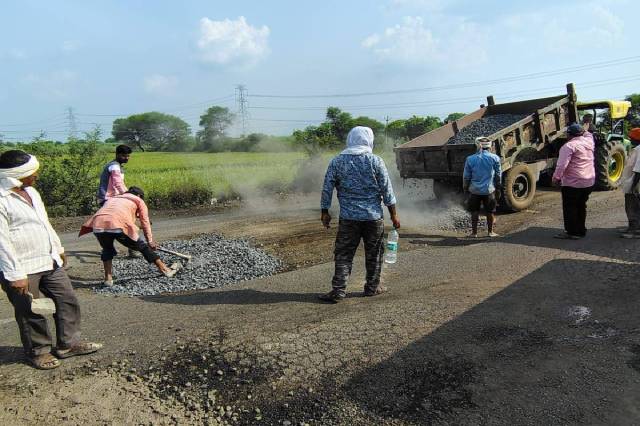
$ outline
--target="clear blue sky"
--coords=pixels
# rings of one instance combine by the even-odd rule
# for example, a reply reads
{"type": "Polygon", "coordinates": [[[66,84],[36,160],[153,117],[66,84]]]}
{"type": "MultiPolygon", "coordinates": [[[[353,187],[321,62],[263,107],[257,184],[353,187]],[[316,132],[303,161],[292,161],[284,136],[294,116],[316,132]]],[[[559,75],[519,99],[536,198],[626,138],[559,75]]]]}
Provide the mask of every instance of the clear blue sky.
{"type": "MultiPolygon", "coordinates": [[[[355,115],[366,115],[382,120],[421,115],[445,116],[450,112],[468,112],[476,109],[488,94],[494,94],[498,102],[564,93],[565,82],[576,82],[580,99],[619,98],[640,90],[640,57],[601,68],[579,66],[637,56],[639,3],[629,0],[567,1],[360,0],[356,1],[175,1],[163,0],[41,1],[24,0],[2,4],[0,34],[0,132],[5,139],[34,137],[42,129],[53,139],[64,139],[68,132],[67,107],[73,107],[79,131],[90,129],[97,122],[109,136],[114,116],[154,110],[180,115],[196,129],[198,117],[206,107],[215,104],[236,110],[235,85],[244,84],[248,90],[249,131],[282,134],[322,121],[326,105],[340,106],[355,115]],[[564,69],[574,70],[517,81],[486,83],[491,80],[564,69]],[[397,90],[401,93],[334,97],[312,97],[308,95],[364,94],[397,90]],[[448,85],[458,86],[450,89],[414,90],[448,85]],[[304,96],[296,98],[261,97],[257,95],[304,96]],[[472,81],[485,83],[459,87],[472,81]]],[[[231,133],[241,131],[237,123],[231,133]]]]}

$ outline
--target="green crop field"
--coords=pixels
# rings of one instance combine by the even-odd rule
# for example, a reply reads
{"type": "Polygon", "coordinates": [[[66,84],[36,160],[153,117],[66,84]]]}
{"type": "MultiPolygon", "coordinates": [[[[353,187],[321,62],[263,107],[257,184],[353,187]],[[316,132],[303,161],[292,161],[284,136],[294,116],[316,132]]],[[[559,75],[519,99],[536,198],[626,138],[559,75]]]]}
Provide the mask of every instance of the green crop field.
{"type": "Polygon", "coordinates": [[[144,189],[151,204],[155,206],[165,206],[206,203],[212,197],[223,199],[263,190],[275,192],[280,188],[285,189],[290,185],[305,158],[304,154],[295,152],[287,153],[160,153],[156,152],[146,153],[134,152],[126,168],[126,181],[128,186],[139,186],[144,189]]]}

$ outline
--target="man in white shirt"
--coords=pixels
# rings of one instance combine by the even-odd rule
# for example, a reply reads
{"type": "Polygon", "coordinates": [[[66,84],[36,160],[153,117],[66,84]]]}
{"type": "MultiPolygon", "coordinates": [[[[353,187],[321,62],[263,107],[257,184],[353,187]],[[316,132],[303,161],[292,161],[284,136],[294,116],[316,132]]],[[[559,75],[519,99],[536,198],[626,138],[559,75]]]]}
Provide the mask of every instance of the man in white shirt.
{"type": "Polygon", "coordinates": [[[625,194],[625,208],[628,219],[628,227],[621,236],[624,238],[640,238],[640,144],[640,128],[633,128],[629,133],[629,137],[633,148],[627,160],[622,177],[622,188],[625,194]]]}
{"type": "Polygon", "coordinates": [[[31,186],[36,182],[39,165],[37,158],[19,150],[11,150],[0,155],[0,284],[14,308],[16,319],[25,353],[30,364],[39,369],[51,369],[60,366],[60,359],[94,352],[101,348],[101,344],[80,341],[80,308],[71,283],[63,267],[65,262],[64,250],[59,238],[50,223],[39,193],[31,186]],[[51,354],[52,340],[45,317],[32,312],[32,299],[38,297],[40,293],[54,300],[56,310],[54,315],[57,341],[55,352],[51,354]]]}

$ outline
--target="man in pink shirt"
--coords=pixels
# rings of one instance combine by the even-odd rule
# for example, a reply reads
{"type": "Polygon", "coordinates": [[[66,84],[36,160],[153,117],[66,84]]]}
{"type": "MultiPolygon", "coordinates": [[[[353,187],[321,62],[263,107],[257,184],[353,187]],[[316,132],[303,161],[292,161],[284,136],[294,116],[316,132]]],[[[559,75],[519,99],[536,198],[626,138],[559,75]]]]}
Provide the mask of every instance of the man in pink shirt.
{"type": "Polygon", "coordinates": [[[99,188],[97,194],[97,198],[99,206],[102,207],[106,201],[111,197],[125,193],[127,190],[124,180],[124,169],[123,165],[127,163],[132,152],[132,149],[126,145],[118,145],[116,148],[116,156],[114,160],[105,165],[101,174],[99,188]]]}
{"type": "Polygon", "coordinates": [[[125,193],[109,198],[101,209],[82,225],[79,236],[93,232],[102,248],[101,259],[103,263],[105,276],[104,286],[113,286],[112,259],[117,253],[113,243],[117,241],[129,249],[141,252],[147,263],[154,264],[162,274],[168,277],[173,277],[180,265],[177,263],[168,268],[154,250],[159,247],[153,238],[147,207],[144,201],[144,194],[143,189],[133,186],[125,193]],[[139,218],[146,241],[140,237],[136,223],[136,218],[139,218]]]}
{"type": "Polygon", "coordinates": [[[573,123],[567,129],[567,141],[560,150],[559,156],[553,178],[553,183],[562,186],[562,194],[563,212],[565,232],[554,236],[560,239],[579,239],[586,236],[586,205],[595,181],[594,151],[595,147],[593,136],[577,123],[573,123]]]}

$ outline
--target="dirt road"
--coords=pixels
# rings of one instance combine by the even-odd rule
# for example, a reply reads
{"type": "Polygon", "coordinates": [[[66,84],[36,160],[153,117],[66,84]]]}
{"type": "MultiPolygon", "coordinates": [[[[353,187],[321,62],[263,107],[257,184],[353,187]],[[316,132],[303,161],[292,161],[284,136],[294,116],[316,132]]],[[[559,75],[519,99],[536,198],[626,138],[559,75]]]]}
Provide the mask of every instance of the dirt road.
{"type": "Polygon", "coordinates": [[[327,290],[332,272],[331,249],[333,234],[318,227],[317,211],[301,208],[295,212],[167,219],[154,222],[158,238],[166,239],[205,232],[220,232],[231,237],[251,237],[255,244],[284,259],[290,270],[280,275],[208,291],[150,297],[142,299],[96,295],[88,288],[99,275],[95,242],[89,238],[77,242],[70,233],[63,236],[68,251],[75,255],[69,271],[76,281],[83,309],[85,337],[105,342],[105,350],[91,357],[67,360],[56,372],[36,372],[23,364],[16,329],[7,300],[0,300],[0,424],[37,424],[65,422],[72,424],[306,424],[636,424],[640,422],[640,342],[637,281],[640,241],[619,239],[615,230],[625,224],[620,193],[594,193],[589,206],[589,236],[581,241],[553,240],[561,222],[558,193],[547,191],[530,211],[499,217],[499,230],[510,234],[496,240],[467,240],[460,233],[439,231],[421,226],[419,218],[408,221],[402,235],[399,263],[385,270],[383,278],[392,292],[376,298],[362,298],[363,262],[358,258],[350,284],[351,297],[337,305],[317,304],[316,294],[327,290]]]}

